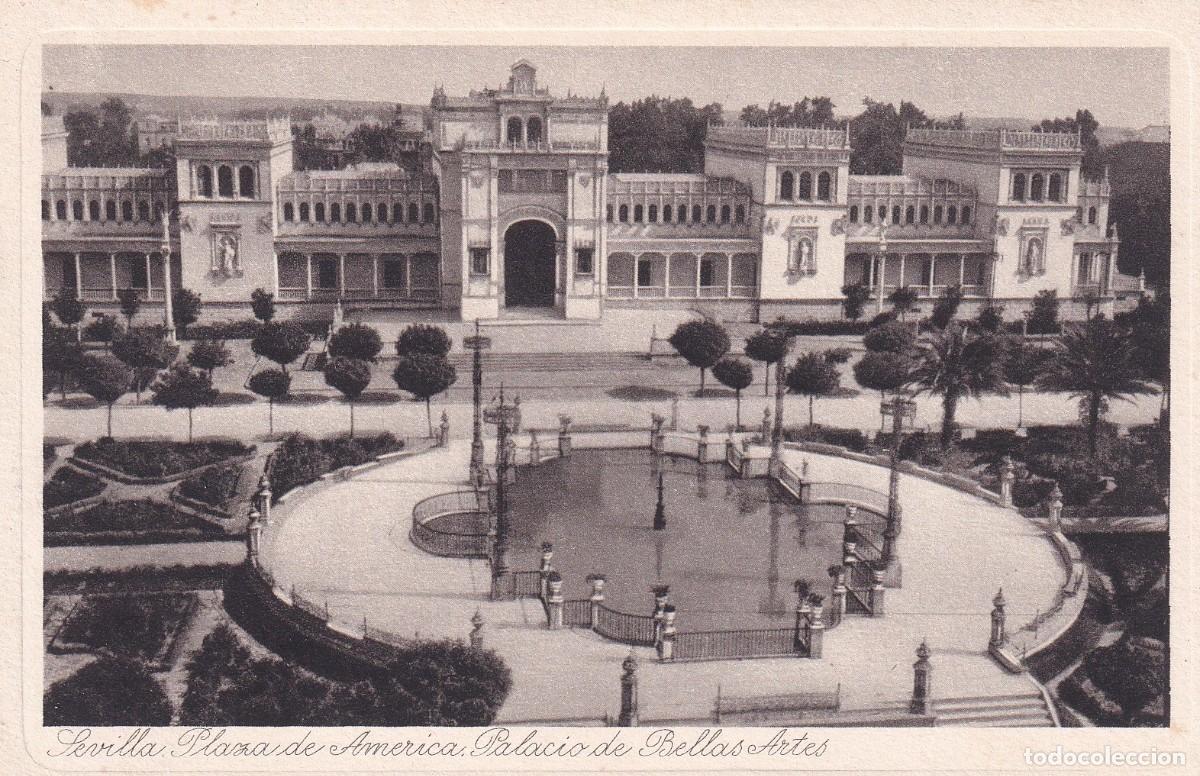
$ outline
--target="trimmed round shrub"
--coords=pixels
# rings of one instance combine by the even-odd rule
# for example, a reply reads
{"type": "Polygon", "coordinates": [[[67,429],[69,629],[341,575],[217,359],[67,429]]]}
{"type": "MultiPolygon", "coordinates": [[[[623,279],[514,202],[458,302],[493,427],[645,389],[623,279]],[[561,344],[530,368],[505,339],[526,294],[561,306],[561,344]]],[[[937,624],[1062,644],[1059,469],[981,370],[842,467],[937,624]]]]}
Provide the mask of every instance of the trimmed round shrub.
{"type": "Polygon", "coordinates": [[[419,353],[435,356],[446,356],[450,351],[452,343],[445,331],[439,327],[429,324],[416,323],[408,326],[400,334],[396,342],[396,353],[401,356],[419,353]]]}
{"type": "Polygon", "coordinates": [[[863,343],[867,350],[873,352],[904,353],[911,351],[915,344],[915,336],[912,327],[898,321],[890,321],[871,329],[863,336],[863,343]]]}
{"type": "Polygon", "coordinates": [[[328,344],[328,355],[333,358],[343,357],[368,362],[374,362],[382,348],[382,341],[378,332],[370,326],[360,323],[354,323],[342,327],[330,336],[328,344]]]}
{"type": "Polygon", "coordinates": [[[251,342],[251,348],[254,353],[277,363],[286,371],[286,367],[308,350],[311,338],[299,324],[290,321],[278,322],[273,321],[264,324],[251,342]]]}

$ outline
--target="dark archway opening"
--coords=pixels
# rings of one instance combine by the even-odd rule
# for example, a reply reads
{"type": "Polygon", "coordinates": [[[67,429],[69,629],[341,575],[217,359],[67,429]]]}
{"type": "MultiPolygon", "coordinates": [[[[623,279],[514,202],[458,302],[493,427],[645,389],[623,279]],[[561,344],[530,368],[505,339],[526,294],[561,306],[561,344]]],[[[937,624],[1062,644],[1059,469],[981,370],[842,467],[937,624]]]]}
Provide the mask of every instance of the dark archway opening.
{"type": "Polygon", "coordinates": [[[551,307],[555,304],[556,255],[554,230],[548,225],[539,221],[528,220],[515,223],[505,232],[504,259],[505,304],[510,307],[519,306],[551,307]]]}

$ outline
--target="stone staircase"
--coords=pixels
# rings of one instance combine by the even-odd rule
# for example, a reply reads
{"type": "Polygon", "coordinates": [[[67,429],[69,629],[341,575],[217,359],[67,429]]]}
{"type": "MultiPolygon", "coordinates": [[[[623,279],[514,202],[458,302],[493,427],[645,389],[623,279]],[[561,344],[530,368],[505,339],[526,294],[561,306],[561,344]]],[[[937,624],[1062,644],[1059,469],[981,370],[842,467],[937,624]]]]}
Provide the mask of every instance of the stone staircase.
{"type": "MultiPolygon", "coordinates": [[[[482,362],[485,374],[493,374],[498,371],[544,372],[612,370],[628,371],[642,369],[658,369],[641,353],[508,353],[484,352],[482,362]]],[[[450,360],[460,375],[466,374],[469,379],[473,355],[469,353],[451,353],[450,360]]]]}
{"type": "Polygon", "coordinates": [[[964,697],[934,700],[934,711],[938,726],[1016,727],[1041,727],[1054,726],[1054,721],[1040,693],[1033,688],[1027,693],[1008,695],[964,697]]]}

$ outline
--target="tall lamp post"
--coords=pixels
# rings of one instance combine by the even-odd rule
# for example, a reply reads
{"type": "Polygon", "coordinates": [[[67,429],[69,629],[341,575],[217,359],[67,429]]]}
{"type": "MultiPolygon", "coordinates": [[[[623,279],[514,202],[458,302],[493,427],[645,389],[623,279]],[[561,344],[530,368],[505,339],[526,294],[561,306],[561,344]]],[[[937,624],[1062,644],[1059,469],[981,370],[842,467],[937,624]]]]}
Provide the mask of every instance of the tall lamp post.
{"type": "Polygon", "coordinates": [[[509,431],[517,408],[505,402],[503,388],[501,384],[497,403],[483,411],[483,420],[497,426],[495,524],[496,537],[493,552],[493,564],[492,575],[493,597],[499,597],[499,583],[508,572],[507,561],[508,531],[509,527],[508,518],[507,482],[509,469],[512,464],[509,455],[509,431]]]}
{"type": "MultiPolygon", "coordinates": [[[[168,211],[164,210],[162,217],[162,240],[161,249],[163,260],[164,294],[164,314],[166,335],[169,342],[176,342],[176,332],[173,317],[172,283],[171,276],[171,245],[169,227],[170,216],[168,211]]],[[[146,285],[149,286],[149,278],[146,285]]]]}
{"type": "Polygon", "coordinates": [[[899,458],[904,421],[914,419],[916,412],[916,402],[898,393],[892,399],[881,402],[881,414],[892,417],[892,434],[890,456],[889,490],[882,559],[888,566],[889,577],[898,559],[896,540],[900,530],[899,521],[898,491],[899,479],[899,458]]]}
{"type": "Polygon", "coordinates": [[[484,460],[484,448],[482,436],[482,400],[481,396],[482,386],[482,351],[491,347],[491,338],[479,334],[479,323],[478,318],[475,322],[475,335],[464,338],[464,347],[473,351],[473,370],[472,375],[473,397],[473,430],[469,473],[471,481],[478,486],[482,483],[484,460]]]}
{"type": "Polygon", "coordinates": [[[783,440],[783,416],[784,398],[786,390],[787,372],[786,363],[791,344],[791,337],[786,330],[780,329],[780,333],[784,339],[785,345],[783,355],[776,366],[776,381],[775,414],[771,442],[771,464],[773,465],[780,460],[783,440]]]}
{"type": "Polygon", "coordinates": [[[886,224],[882,224],[880,230],[878,248],[879,257],[878,262],[879,267],[876,280],[877,284],[877,313],[883,313],[884,294],[884,290],[886,270],[887,241],[886,236],[888,228],[886,224]]]}

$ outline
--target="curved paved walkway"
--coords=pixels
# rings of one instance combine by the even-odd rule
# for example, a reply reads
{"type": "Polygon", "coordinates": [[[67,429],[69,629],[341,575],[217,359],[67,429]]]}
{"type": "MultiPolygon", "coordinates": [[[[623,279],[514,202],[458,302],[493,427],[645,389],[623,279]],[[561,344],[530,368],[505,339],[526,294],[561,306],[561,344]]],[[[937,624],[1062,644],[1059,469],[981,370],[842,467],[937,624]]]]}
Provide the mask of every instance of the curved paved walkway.
{"type": "MultiPolygon", "coordinates": [[[[840,682],[844,709],[862,709],[907,702],[911,690],[914,649],[925,638],[933,651],[935,697],[1027,694],[1028,680],[1005,672],[986,655],[991,597],[1003,584],[1011,623],[1021,624],[1049,606],[1067,577],[1053,546],[1037,528],[1014,512],[932,482],[905,475],[900,486],[906,521],[899,543],[905,586],[888,590],[885,618],[850,617],[826,634],[824,660],[786,658],[659,665],[649,649],[639,649],[641,711],[644,719],[708,714],[718,689],[727,696],[832,690],[840,682]]],[[[381,466],[351,480],[317,486],[275,508],[273,524],[264,533],[261,556],[282,589],[294,588],[318,604],[327,602],[336,621],[361,625],[362,621],[401,635],[465,637],[476,608],[485,617],[485,645],[500,652],[513,670],[513,690],[497,720],[596,719],[618,710],[620,663],[630,648],[580,630],[547,631],[539,601],[488,602],[489,570],[485,562],[432,557],[416,549],[407,538],[413,504],[422,498],[463,486],[469,453],[469,443],[457,440],[448,447],[381,466]]],[[[873,465],[789,450],[784,454],[795,467],[807,457],[811,480],[855,483],[886,490],[887,471],[873,465]]],[[[644,435],[636,434],[602,440],[609,444],[642,444],[644,435]]],[[[588,443],[576,434],[577,447],[588,443]]]]}

